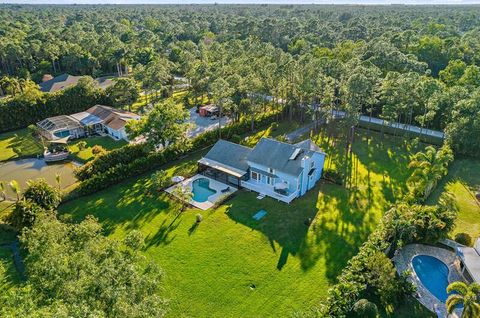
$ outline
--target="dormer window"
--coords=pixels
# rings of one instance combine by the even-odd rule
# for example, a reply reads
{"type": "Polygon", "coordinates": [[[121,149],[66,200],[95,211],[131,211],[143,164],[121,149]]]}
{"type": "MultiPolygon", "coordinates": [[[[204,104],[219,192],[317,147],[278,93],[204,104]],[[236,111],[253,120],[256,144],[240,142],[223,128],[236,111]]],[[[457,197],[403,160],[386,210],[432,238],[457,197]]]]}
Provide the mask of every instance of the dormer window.
{"type": "Polygon", "coordinates": [[[272,174],[274,174],[274,169],[270,168],[268,168],[268,172],[272,174]]]}
{"type": "Polygon", "coordinates": [[[316,162],[312,161],[310,166],[312,167],[310,168],[314,168],[315,167],[315,163],[316,162]]]}

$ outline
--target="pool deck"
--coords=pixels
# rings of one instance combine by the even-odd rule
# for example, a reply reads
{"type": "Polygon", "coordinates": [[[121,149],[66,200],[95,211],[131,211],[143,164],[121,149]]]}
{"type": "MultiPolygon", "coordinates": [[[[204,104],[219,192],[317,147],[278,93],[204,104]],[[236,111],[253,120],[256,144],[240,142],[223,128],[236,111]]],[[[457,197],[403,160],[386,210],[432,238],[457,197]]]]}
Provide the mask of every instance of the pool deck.
{"type": "Polygon", "coordinates": [[[400,274],[406,270],[410,272],[409,281],[413,283],[417,288],[416,299],[428,309],[435,313],[440,317],[461,317],[461,309],[456,309],[453,314],[449,315],[448,316],[445,304],[435,297],[421,282],[417,276],[412,266],[412,259],[418,255],[425,255],[432,256],[440,260],[446,264],[449,270],[448,281],[450,283],[454,281],[464,281],[457,269],[455,253],[445,248],[421,244],[409,244],[397,252],[393,259],[398,273],[400,274]]]}
{"type": "Polygon", "coordinates": [[[185,187],[191,191],[193,181],[202,178],[208,179],[210,181],[209,186],[212,189],[216,191],[216,193],[209,196],[207,201],[203,202],[197,202],[192,199],[189,203],[194,206],[202,210],[206,210],[211,208],[217,203],[221,201],[226,197],[237,191],[238,189],[232,186],[227,185],[223,183],[205,176],[198,174],[190,178],[185,180],[174,185],[164,190],[168,193],[172,194],[175,188],[181,185],[185,187]],[[222,193],[222,191],[229,186],[229,191],[222,193]]]}

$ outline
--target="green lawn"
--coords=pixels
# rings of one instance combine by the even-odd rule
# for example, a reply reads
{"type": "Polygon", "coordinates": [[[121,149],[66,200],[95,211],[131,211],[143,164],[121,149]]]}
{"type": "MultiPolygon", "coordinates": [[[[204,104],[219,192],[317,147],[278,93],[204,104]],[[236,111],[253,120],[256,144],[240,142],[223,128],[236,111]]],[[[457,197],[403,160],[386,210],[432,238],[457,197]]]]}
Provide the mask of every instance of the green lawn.
{"type": "MultiPolygon", "coordinates": [[[[133,229],[139,229],[146,237],[145,255],[159,264],[166,272],[164,294],[170,301],[170,317],[208,316],[215,317],[264,317],[289,316],[293,311],[307,308],[325,297],[328,287],[335,283],[337,276],[374,228],[386,208],[403,193],[405,180],[408,175],[407,166],[409,147],[390,138],[377,138],[369,144],[362,133],[354,147],[351,189],[322,182],[305,196],[287,205],[268,198],[257,200],[255,193],[242,191],[215,210],[203,211],[191,208],[177,218],[178,204],[163,193],[149,190],[150,180],[145,176],[119,184],[104,191],[63,204],[59,211],[79,221],[89,214],[98,217],[108,234],[119,239],[133,229]],[[269,214],[258,223],[250,217],[260,209],[265,209],[269,214]],[[196,213],[200,213],[205,217],[199,226],[194,226],[196,213]],[[309,227],[304,224],[309,217],[314,221],[309,227]]],[[[169,175],[192,172],[201,153],[168,166],[169,175]]],[[[343,146],[329,142],[333,162],[339,164],[343,155],[343,146]]]]}
{"type": "Polygon", "coordinates": [[[457,159],[450,165],[448,175],[442,181],[429,200],[430,204],[436,203],[441,193],[445,191],[451,192],[455,197],[459,210],[457,224],[452,237],[457,233],[464,232],[470,234],[474,240],[480,236],[480,203],[475,198],[475,194],[480,188],[480,160],[470,159],[457,159]]]}
{"type": "MultiPolygon", "coordinates": [[[[137,114],[142,114],[145,112],[147,104],[146,99],[144,94],[142,94],[139,98],[131,107],[132,112],[139,113],[137,114]]],[[[186,90],[180,90],[172,93],[171,99],[176,103],[182,103],[183,105],[183,99],[187,92],[186,90]]],[[[155,93],[151,93],[147,95],[148,103],[156,103],[160,101],[164,100],[164,98],[162,98],[156,94],[155,93]]],[[[208,99],[205,100],[208,101],[208,99]]]]}
{"type": "Polygon", "coordinates": [[[0,134],[0,161],[4,161],[14,159],[19,157],[32,156],[36,156],[37,154],[41,154],[43,150],[43,146],[34,139],[32,135],[33,130],[30,128],[25,128],[23,129],[17,130],[0,134]]]}
{"type": "Polygon", "coordinates": [[[86,162],[94,159],[94,155],[92,152],[92,146],[99,145],[109,151],[114,149],[119,148],[127,144],[127,142],[123,140],[115,140],[107,136],[98,136],[96,137],[90,137],[77,140],[74,141],[69,144],[69,149],[74,159],[81,162],[86,162]],[[80,150],[77,143],[84,141],[88,144],[85,149],[80,150]]]}

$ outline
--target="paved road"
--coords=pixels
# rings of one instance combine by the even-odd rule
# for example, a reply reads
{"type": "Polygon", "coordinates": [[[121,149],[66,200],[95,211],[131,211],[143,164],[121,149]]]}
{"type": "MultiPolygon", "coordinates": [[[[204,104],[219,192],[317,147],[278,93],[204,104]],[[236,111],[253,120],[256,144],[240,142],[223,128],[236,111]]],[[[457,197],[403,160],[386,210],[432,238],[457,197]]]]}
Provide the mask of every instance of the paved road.
{"type": "MultiPolygon", "coordinates": [[[[291,142],[295,141],[299,138],[307,133],[312,129],[314,128],[314,122],[313,122],[299,128],[294,131],[287,134],[286,137],[289,142],[291,142]]],[[[319,124],[321,124],[322,120],[319,120],[319,124]]]]}

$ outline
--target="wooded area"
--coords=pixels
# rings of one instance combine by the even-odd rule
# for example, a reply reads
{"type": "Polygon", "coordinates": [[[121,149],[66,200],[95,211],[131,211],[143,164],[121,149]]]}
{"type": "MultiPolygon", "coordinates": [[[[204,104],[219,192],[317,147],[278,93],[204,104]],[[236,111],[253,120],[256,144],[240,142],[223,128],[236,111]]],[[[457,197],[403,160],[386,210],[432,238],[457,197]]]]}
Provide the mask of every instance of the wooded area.
{"type": "MultiPolygon", "coordinates": [[[[208,95],[236,118],[242,115],[251,116],[262,111],[267,100],[290,116],[320,116],[333,108],[346,109],[350,119],[346,125],[355,124],[359,113],[379,116],[389,121],[397,121],[437,129],[445,129],[456,153],[478,155],[480,147],[478,135],[480,131],[478,116],[480,105],[480,35],[479,7],[337,6],[211,5],[163,6],[32,6],[3,5],[0,14],[0,56],[3,93],[22,94],[22,82],[10,80],[15,77],[39,81],[45,73],[99,76],[107,74],[132,75],[144,91],[169,91],[173,82],[173,75],[186,76],[190,85],[190,97],[199,98],[208,95]]],[[[9,98],[0,103],[9,103],[9,98]]]]}

